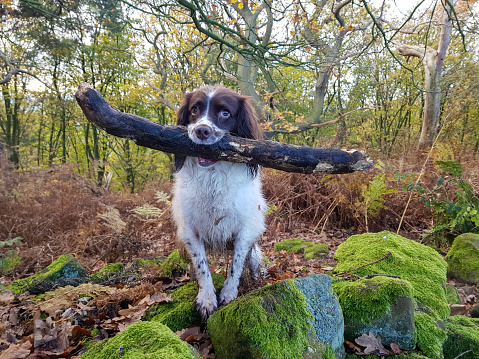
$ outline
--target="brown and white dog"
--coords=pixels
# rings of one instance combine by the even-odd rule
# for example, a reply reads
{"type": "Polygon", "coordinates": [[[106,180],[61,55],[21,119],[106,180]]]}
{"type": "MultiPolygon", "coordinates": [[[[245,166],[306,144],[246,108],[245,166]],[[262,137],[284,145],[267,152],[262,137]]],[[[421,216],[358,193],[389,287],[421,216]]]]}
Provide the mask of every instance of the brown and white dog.
{"type": "MultiPolygon", "coordinates": [[[[196,273],[199,289],[195,302],[196,308],[203,318],[207,318],[221,305],[227,304],[237,297],[239,282],[246,262],[253,275],[257,272],[263,256],[256,241],[265,230],[264,216],[266,209],[266,203],[261,190],[260,174],[258,166],[193,157],[184,157],[176,156],[175,161],[177,171],[173,191],[172,209],[179,239],[184,245],[190,257],[196,273]],[[216,295],[205,252],[218,253],[225,251],[228,243],[234,244],[234,252],[228,276],[218,297],[216,295]]],[[[177,124],[187,126],[189,138],[195,143],[209,145],[216,143],[227,133],[247,138],[256,139],[262,138],[262,131],[248,97],[242,96],[227,88],[220,86],[208,86],[186,94],[177,115],[177,124]]]]}

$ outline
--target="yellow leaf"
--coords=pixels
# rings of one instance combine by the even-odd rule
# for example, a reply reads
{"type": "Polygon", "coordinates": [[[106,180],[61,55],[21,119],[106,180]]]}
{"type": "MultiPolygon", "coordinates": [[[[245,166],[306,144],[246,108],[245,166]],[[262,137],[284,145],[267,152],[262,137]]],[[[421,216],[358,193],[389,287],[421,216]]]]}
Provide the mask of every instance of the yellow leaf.
{"type": "Polygon", "coordinates": [[[238,4],[238,8],[241,9],[243,9],[243,5],[244,7],[243,2],[239,2],[238,4]]]}

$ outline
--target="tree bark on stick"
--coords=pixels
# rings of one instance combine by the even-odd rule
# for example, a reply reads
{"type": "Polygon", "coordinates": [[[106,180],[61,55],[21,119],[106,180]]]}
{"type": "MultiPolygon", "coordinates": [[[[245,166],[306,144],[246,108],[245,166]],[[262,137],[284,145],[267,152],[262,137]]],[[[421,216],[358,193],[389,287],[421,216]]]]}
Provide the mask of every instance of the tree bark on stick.
{"type": "Polygon", "coordinates": [[[362,152],[355,150],[345,150],[334,148],[314,148],[306,146],[298,146],[266,140],[252,140],[234,136],[228,134],[214,145],[197,145],[190,140],[184,127],[163,125],[136,115],[124,113],[112,107],[97,90],[93,89],[89,84],[81,83],[75,95],[78,103],[89,121],[106,132],[115,136],[132,140],[138,145],[183,156],[202,157],[218,160],[251,164],[255,164],[288,172],[311,173],[348,173],[359,170],[366,170],[371,168],[373,164],[362,152]]]}

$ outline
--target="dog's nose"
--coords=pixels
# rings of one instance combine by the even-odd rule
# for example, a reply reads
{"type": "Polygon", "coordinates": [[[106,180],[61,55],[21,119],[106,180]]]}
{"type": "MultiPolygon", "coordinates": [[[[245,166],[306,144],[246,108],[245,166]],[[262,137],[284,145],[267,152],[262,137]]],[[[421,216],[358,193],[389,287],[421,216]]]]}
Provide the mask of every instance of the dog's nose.
{"type": "Polygon", "coordinates": [[[195,134],[197,138],[201,140],[205,140],[209,138],[213,132],[211,127],[210,127],[206,125],[199,125],[195,130],[195,134]]]}

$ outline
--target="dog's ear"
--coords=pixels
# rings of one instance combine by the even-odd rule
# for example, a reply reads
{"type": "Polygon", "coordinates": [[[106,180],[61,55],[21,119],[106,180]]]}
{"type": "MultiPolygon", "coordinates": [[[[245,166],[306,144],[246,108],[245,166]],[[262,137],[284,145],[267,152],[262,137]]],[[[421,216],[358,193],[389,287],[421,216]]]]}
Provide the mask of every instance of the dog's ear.
{"type": "Polygon", "coordinates": [[[180,126],[186,126],[188,125],[190,113],[189,108],[189,103],[193,93],[192,92],[184,94],[183,100],[177,112],[177,125],[180,126]]]}
{"type": "MultiPolygon", "coordinates": [[[[238,112],[237,129],[236,134],[241,137],[252,139],[264,139],[264,134],[255,111],[251,103],[251,98],[244,96],[241,99],[242,103],[238,112]]],[[[249,173],[253,178],[257,176],[260,168],[259,165],[252,164],[248,164],[249,173]]]]}
{"type": "MultiPolygon", "coordinates": [[[[189,122],[190,111],[189,110],[189,102],[191,98],[192,94],[191,92],[185,94],[182,102],[177,112],[177,126],[187,126],[189,122]]],[[[178,172],[183,166],[187,156],[178,155],[174,155],[175,168],[175,172],[178,172]]]]}
{"type": "Polygon", "coordinates": [[[244,96],[241,99],[241,103],[238,114],[237,129],[236,134],[241,137],[252,139],[262,139],[264,136],[263,131],[260,125],[259,120],[253,107],[251,103],[251,98],[244,96]]]}

